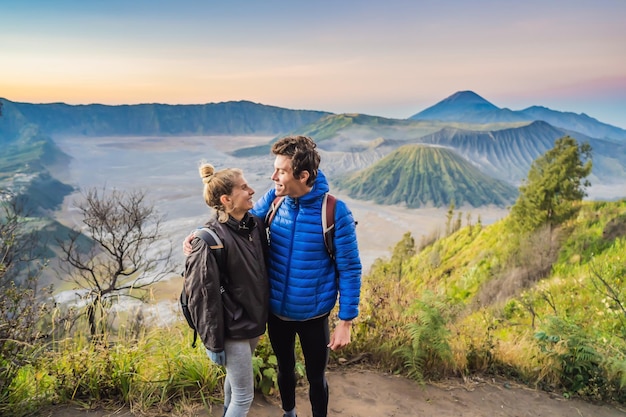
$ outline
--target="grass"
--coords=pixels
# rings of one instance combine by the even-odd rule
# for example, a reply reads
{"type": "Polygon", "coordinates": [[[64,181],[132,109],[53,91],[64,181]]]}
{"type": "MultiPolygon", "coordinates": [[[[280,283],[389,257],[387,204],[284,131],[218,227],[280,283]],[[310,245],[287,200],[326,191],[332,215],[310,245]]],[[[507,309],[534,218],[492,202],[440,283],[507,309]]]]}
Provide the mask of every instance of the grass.
{"type": "MultiPolygon", "coordinates": [[[[331,360],[361,356],[380,370],[404,374],[421,381],[486,372],[513,378],[535,388],[555,391],[589,400],[626,402],[626,251],[626,201],[607,203],[586,203],[577,218],[560,230],[557,249],[549,269],[535,260],[556,242],[552,236],[541,234],[522,242],[509,234],[506,219],[487,227],[462,227],[418,249],[409,233],[396,245],[390,257],[376,260],[363,280],[360,316],[353,323],[352,343],[340,353],[331,352],[331,360]]],[[[199,404],[206,408],[221,402],[222,369],[209,362],[202,348],[192,349],[186,324],[181,320],[167,327],[137,327],[130,316],[117,329],[95,340],[86,338],[82,319],[64,327],[59,322],[48,337],[24,348],[20,361],[2,356],[0,369],[11,383],[0,390],[0,414],[26,416],[44,405],[69,402],[89,405],[103,403],[124,404],[136,411],[160,410],[177,416],[199,404]]],[[[262,338],[253,362],[256,387],[267,395],[276,394],[276,361],[266,336],[262,338]]],[[[297,368],[303,377],[302,363],[297,368]]]]}
{"type": "Polygon", "coordinates": [[[137,336],[125,335],[122,331],[113,341],[106,335],[98,340],[89,340],[78,331],[74,336],[48,342],[30,356],[30,363],[19,368],[8,390],[9,394],[0,410],[16,416],[26,415],[41,406],[59,403],[78,403],[87,406],[111,401],[131,406],[134,410],[169,409],[175,404],[206,402],[215,403],[220,401],[220,390],[223,377],[223,369],[210,363],[203,349],[192,349],[179,328],[152,328],[137,336]]]}

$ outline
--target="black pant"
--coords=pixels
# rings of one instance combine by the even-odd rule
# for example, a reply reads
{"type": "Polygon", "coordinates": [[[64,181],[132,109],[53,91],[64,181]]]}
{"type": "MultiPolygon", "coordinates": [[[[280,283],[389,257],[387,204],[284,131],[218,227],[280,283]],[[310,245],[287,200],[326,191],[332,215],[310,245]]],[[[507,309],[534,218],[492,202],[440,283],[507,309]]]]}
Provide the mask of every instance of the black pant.
{"type": "Polygon", "coordinates": [[[312,417],[326,417],[328,405],[328,387],[325,375],[329,354],[328,348],[329,338],[329,332],[328,315],[318,318],[305,321],[287,321],[270,314],[268,325],[268,330],[270,341],[278,362],[278,382],[283,409],[290,412],[295,406],[295,391],[296,385],[295,364],[296,360],[295,353],[295,335],[299,336],[305,362],[306,375],[309,383],[309,398],[312,405],[312,417]]]}

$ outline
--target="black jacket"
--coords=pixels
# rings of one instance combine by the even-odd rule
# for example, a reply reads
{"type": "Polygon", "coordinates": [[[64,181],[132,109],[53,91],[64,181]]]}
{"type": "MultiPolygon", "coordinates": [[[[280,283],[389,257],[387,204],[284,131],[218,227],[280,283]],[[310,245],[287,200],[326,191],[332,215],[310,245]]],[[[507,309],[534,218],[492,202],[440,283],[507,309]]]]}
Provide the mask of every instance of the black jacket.
{"type": "Polygon", "coordinates": [[[188,297],[189,309],[199,335],[207,349],[217,352],[224,350],[224,337],[236,339],[250,339],[264,334],[268,313],[268,298],[269,288],[266,264],[267,244],[265,230],[261,220],[249,213],[240,223],[231,217],[227,223],[210,222],[205,225],[214,230],[223,242],[226,271],[225,295],[220,295],[220,284],[218,263],[204,239],[196,238],[192,241],[193,250],[186,260],[185,284],[188,297]]]}

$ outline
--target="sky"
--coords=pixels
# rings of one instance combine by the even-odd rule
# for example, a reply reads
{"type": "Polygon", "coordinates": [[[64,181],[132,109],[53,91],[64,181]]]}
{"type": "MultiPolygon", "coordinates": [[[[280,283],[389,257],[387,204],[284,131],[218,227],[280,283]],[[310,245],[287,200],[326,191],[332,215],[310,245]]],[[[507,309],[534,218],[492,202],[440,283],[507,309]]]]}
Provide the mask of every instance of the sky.
{"type": "Polygon", "coordinates": [[[626,129],[626,0],[345,0],[341,1],[233,0],[0,0],[0,97],[16,102],[119,105],[144,103],[197,104],[244,100],[285,108],[374,115],[393,118],[408,118],[459,91],[471,90],[497,106],[520,110],[536,104],[560,111],[584,113],[601,121],[626,129]]]}

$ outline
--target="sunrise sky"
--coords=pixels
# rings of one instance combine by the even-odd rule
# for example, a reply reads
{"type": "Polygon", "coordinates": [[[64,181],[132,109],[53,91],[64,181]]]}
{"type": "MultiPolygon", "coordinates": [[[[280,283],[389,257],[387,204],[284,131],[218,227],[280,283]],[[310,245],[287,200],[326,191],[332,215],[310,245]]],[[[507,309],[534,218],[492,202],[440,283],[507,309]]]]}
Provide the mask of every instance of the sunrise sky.
{"type": "Polygon", "coordinates": [[[321,110],[339,113],[359,113],[405,119],[460,90],[471,90],[500,107],[518,110],[536,104],[562,111],[583,112],[603,122],[626,128],[626,1],[622,0],[345,0],[341,1],[233,0],[14,0],[0,0],[0,97],[19,102],[85,104],[129,104],[146,103],[195,104],[243,100],[293,109],[321,110]]]}

